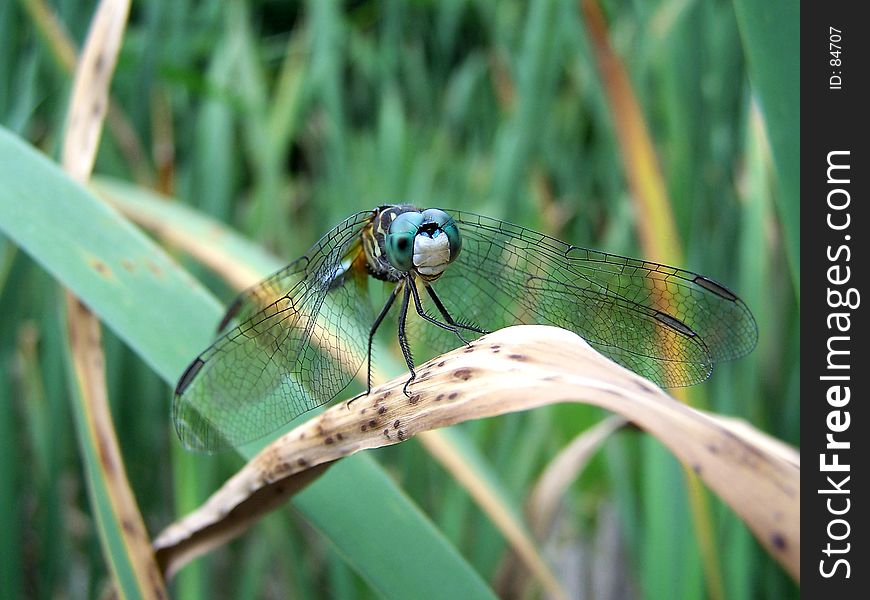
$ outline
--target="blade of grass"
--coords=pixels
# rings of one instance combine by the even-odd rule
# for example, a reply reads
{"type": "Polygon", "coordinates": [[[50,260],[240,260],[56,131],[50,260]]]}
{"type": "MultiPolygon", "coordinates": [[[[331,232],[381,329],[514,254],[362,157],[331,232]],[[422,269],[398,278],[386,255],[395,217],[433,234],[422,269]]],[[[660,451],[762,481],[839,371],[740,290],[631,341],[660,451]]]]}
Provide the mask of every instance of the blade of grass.
{"type": "Polygon", "coordinates": [[[528,15],[525,21],[522,46],[516,65],[516,79],[513,83],[513,87],[497,66],[494,70],[496,89],[500,91],[505,106],[515,108],[514,112],[505,122],[496,137],[490,199],[506,213],[501,216],[527,223],[533,215],[530,206],[521,200],[521,191],[530,171],[530,162],[536,151],[539,138],[540,123],[546,119],[546,108],[555,91],[558,72],[562,67],[559,51],[559,36],[554,34],[559,5],[552,0],[542,0],[528,4],[528,15]]]}
{"type": "Polygon", "coordinates": [[[772,0],[768,2],[755,2],[751,0],[735,0],[734,4],[749,68],[751,83],[757,91],[776,168],[779,192],[776,196],[779,215],[783,225],[795,296],[800,301],[800,59],[800,3],[789,0],[772,0]]]}
{"type": "MultiPolygon", "coordinates": [[[[22,545],[21,508],[18,501],[22,475],[17,444],[10,444],[0,459],[0,598],[22,598],[23,584],[22,578],[23,568],[21,550],[22,545]]],[[[8,392],[11,388],[11,382],[7,380],[7,364],[12,358],[0,353],[0,431],[1,440],[14,440],[18,437],[15,431],[18,419],[15,413],[15,403],[8,392]]]]}

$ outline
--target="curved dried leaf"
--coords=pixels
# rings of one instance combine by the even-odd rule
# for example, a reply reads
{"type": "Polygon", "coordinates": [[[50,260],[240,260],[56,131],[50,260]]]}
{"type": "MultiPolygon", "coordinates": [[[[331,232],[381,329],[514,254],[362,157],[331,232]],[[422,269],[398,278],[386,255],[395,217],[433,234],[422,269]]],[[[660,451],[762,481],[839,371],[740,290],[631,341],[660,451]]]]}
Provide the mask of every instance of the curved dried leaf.
{"type": "Polygon", "coordinates": [[[553,327],[523,326],[503,329],[422,365],[408,398],[401,392],[407,378],[398,377],[348,405],[341,403],[276,440],[233,477],[199,509],[168,528],[155,540],[155,546],[170,556],[181,544],[189,544],[230,513],[247,514],[247,500],[255,492],[285,487],[309,469],[364,450],[398,443],[422,432],[468,420],[530,409],[558,402],[585,402],[616,412],[656,437],[728,503],[744,520],[768,552],[799,580],[800,532],[799,468],[700,412],[683,405],[646,380],[598,354],[575,334],[553,327]]]}

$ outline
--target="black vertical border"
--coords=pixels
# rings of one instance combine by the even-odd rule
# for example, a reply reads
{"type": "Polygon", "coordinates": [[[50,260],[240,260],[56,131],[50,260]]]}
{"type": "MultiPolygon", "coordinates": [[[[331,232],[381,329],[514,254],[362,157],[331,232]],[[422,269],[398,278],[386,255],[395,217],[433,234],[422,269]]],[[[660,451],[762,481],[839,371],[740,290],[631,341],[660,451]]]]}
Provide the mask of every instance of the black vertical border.
{"type": "MultiPolygon", "coordinates": [[[[807,475],[802,477],[801,492],[802,507],[801,592],[809,598],[867,598],[869,567],[867,547],[870,541],[866,526],[867,494],[858,490],[870,486],[867,468],[870,432],[867,407],[867,381],[870,377],[870,352],[864,304],[870,302],[866,281],[870,257],[864,248],[870,225],[867,219],[868,185],[867,137],[870,133],[870,97],[867,92],[867,40],[870,35],[870,22],[861,16],[863,2],[804,2],[801,26],[801,261],[803,268],[801,276],[801,437],[802,463],[807,466],[807,475]],[[836,382],[819,379],[828,373],[828,340],[831,335],[849,336],[849,341],[838,346],[851,352],[846,359],[852,367],[837,373],[848,374],[851,380],[838,383],[850,386],[850,403],[838,408],[828,404],[827,392],[836,382]],[[848,185],[828,183],[828,156],[831,151],[849,151],[835,159],[850,164],[848,185]],[[828,290],[855,288],[862,296],[856,309],[829,307],[828,290]],[[850,199],[848,208],[838,212],[828,208],[828,194],[836,188],[847,189],[850,199]],[[840,65],[831,65],[830,26],[842,31],[840,65]],[[828,316],[835,312],[849,312],[849,332],[828,329],[828,316]],[[848,537],[838,541],[829,537],[828,526],[837,517],[848,521],[848,537]],[[850,472],[823,472],[819,461],[823,453],[830,464],[836,452],[840,463],[850,465],[850,472]],[[848,441],[852,447],[840,451],[825,449],[829,432],[839,441],[848,441]],[[832,433],[827,422],[830,415],[841,426],[848,411],[849,426],[845,431],[832,433]],[[829,283],[829,275],[843,277],[846,266],[850,267],[850,281],[837,286],[829,283]],[[848,228],[838,232],[827,225],[829,212],[835,224],[843,224],[847,211],[851,222],[848,228]],[[831,571],[838,557],[849,562],[849,578],[842,562],[831,577],[823,577],[821,569],[831,571]],[[830,499],[834,510],[842,510],[848,501],[849,511],[839,516],[830,513],[826,502],[830,499]],[[849,494],[819,493],[834,487],[827,476],[849,494]],[[831,75],[842,76],[841,89],[831,89],[831,75]],[[849,549],[842,554],[825,554],[829,542],[834,549],[849,549]],[[840,252],[838,260],[830,260],[844,244],[851,250],[840,252]],[[833,265],[840,265],[839,271],[828,272],[833,265]]],[[[838,522],[830,529],[836,537],[846,533],[847,527],[838,522]]],[[[836,191],[833,201],[842,203],[845,196],[836,191]]]]}

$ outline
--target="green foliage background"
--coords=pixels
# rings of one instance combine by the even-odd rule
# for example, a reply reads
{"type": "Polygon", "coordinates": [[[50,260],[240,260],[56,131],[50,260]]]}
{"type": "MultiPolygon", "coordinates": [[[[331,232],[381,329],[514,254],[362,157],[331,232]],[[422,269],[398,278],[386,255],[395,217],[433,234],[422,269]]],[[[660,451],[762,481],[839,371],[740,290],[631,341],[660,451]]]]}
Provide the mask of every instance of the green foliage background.
{"type": "MultiPolygon", "coordinates": [[[[95,171],[161,191],[229,224],[289,262],[350,212],[389,202],[466,208],[517,222],[568,241],[627,255],[639,255],[635,222],[611,113],[578,4],[564,0],[534,2],[428,1],[201,2],[154,0],[134,4],[112,91],[143,154],[131,153],[130,139],[107,127],[95,171]]],[[[742,418],[790,444],[799,444],[798,74],[798,6],[789,2],[647,1],[603,3],[612,42],[629,73],[655,143],[689,269],[712,276],[738,291],[759,320],[760,343],[753,355],[720,368],[702,389],[708,409],[742,418]],[[761,129],[753,125],[754,109],[764,120],[761,129]]],[[[93,522],[70,407],[58,283],[5,237],[0,240],[0,567],[0,597],[94,597],[108,574],[93,522]]],[[[612,439],[566,498],[556,556],[598,556],[625,583],[626,597],[699,598],[707,592],[681,467],[643,434],[627,433],[612,439]],[[621,550],[606,554],[595,542],[615,520],[621,550]]],[[[370,597],[375,589],[352,555],[325,540],[318,525],[291,508],[274,514],[237,542],[188,568],[172,590],[179,597],[370,597]]],[[[149,530],[153,533],[202,500],[239,465],[237,459],[194,457],[179,451],[168,422],[169,386],[107,328],[105,338],[110,393],[126,466],[149,530]]],[[[0,3],[0,124],[55,158],[62,135],[71,76],[56,57],[33,1],[0,3]]],[[[414,442],[371,453],[485,581],[493,580],[506,550],[505,541],[454,481],[414,442]]],[[[589,407],[567,406],[464,425],[459,428],[514,505],[520,508],[536,476],[562,446],[603,415],[589,407]]],[[[714,501],[714,528],[727,598],[797,598],[797,589],[727,508],[714,501]]],[[[52,8],[77,45],[83,41],[93,8],[90,2],[62,1],[52,8]]],[[[232,292],[213,275],[181,255],[178,259],[225,301],[232,292]]],[[[575,561],[558,573],[590,590],[589,575],[575,561]]],[[[372,538],[358,552],[373,552],[386,539],[372,538]]],[[[398,540],[414,559],[414,537],[398,540]]]]}

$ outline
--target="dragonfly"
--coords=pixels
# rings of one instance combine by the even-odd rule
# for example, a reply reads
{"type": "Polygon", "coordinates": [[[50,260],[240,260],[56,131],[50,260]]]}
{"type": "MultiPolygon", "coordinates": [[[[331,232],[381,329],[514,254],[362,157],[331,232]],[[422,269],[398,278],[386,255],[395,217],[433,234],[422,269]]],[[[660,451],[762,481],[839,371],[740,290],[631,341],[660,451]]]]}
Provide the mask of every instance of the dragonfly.
{"type": "Polygon", "coordinates": [[[408,394],[416,376],[412,345],[415,341],[437,351],[458,347],[499,328],[519,324],[550,324],[576,332],[600,353],[664,387],[690,386],[707,380],[717,362],[743,357],[757,345],[757,325],[746,304],[725,286],[705,276],[671,266],[575,246],[509,222],[460,210],[426,209],[403,205],[385,205],[350,216],[327,233],[303,256],[241,294],[230,305],[218,328],[217,339],[191,362],[178,381],[173,400],[172,417],[177,434],[185,447],[208,454],[239,446],[269,434],[305,412],[328,403],[348,386],[364,363],[368,363],[367,393],[371,391],[372,347],[376,332],[397,304],[397,341],[410,374],[403,391],[408,394]],[[381,309],[376,313],[367,284],[378,279],[390,290],[381,309]]]}

